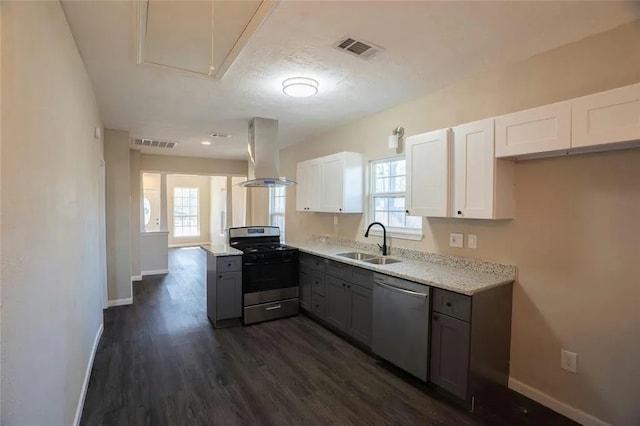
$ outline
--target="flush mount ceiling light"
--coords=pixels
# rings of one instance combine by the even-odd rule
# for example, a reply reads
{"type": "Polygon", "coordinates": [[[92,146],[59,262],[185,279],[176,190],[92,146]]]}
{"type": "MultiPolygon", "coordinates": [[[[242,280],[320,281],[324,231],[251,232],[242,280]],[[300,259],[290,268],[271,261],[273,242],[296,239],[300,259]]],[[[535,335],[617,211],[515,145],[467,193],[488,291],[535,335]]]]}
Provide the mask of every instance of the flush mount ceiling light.
{"type": "Polygon", "coordinates": [[[211,138],[212,137],[221,138],[229,138],[233,135],[227,133],[214,131],[210,133],[211,138]]]}
{"type": "Polygon", "coordinates": [[[211,145],[211,142],[209,141],[201,141],[201,144],[204,145],[211,145]]]}
{"type": "Polygon", "coordinates": [[[308,97],[316,95],[318,93],[318,89],[319,83],[315,80],[310,78],[302,77],[294,77],[286,79],[282,82],[283,92],[288,95],[294,97],[308,97]]]}

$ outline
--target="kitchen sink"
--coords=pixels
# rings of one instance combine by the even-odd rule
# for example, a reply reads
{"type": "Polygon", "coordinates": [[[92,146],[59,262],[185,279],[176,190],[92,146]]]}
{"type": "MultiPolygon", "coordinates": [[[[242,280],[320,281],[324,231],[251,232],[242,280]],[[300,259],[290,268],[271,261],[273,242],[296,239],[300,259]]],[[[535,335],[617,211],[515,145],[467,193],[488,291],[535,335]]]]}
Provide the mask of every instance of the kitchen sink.
{"type": "Polygon", "coordinates": [[[345,253],[337,254],[337,256],[345,257],[350,259],[366,261],[367,259],[371,259],[376,258],[376,255],[366,253],[356,252],[348,252],[350,253],[345,253]]]}
{"type": "Polygon", "coordinates": [[[380,257],[375,257],[367,259],[362,259],[363,261],[368,263],[381,265],[397,263],[401,262],[400,260],[390,259],[392,258],[380,257]]]}

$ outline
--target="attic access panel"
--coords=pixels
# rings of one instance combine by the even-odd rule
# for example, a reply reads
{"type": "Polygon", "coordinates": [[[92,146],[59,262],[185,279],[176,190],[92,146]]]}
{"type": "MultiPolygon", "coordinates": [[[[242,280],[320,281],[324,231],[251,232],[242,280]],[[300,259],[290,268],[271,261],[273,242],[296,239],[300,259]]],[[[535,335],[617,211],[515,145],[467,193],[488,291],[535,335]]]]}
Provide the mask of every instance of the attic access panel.
{"type": "Polygon", "coordinates": [[[141,0],[136,3],[138,7],[137,32],[137,64],[154,65],[207,77],[221,78],[274,6],[275,2],[271,0],[221,1],[179,1],[141,0]]]}

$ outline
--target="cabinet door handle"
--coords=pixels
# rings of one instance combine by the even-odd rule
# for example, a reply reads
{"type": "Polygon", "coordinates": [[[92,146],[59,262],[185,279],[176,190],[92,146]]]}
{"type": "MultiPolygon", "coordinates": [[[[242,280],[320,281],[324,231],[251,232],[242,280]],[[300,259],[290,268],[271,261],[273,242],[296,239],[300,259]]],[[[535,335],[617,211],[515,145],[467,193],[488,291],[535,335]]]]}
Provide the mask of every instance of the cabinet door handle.
{"type": "Polygon", "coordinates": [[[222,275],[218,275],[220,276],[217,278],[222,279],[222,275]]]}
{"type": "Polygon", "coordinates": [[[228,267],[231,267],[232,265],[232,263],[228,263],[228,267]]]}
{"type": "Polygon", "coordinates": [[[462,215],[462,211],[458,210],[460,211],[457,211],[457,213],[458,215],[462,215]]]}
{"type": "Polygon", "coordinates": [[[339,211],[342,211],[342,208],[340,208],[339,211]]]}
{"type": "Polygon", "coordinates": [[[452,305],[452,303],[450,302],[446,302],[446,306],[449,307],[453,306],[452,305]]]}

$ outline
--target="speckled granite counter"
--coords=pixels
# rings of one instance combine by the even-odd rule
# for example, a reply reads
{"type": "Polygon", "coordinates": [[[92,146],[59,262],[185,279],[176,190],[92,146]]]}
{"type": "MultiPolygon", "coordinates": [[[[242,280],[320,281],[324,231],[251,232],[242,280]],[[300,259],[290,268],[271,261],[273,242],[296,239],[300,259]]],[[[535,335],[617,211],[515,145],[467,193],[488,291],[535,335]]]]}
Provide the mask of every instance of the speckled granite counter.
{"type": "Polygon", "coordinates": [[[225,244],[223,245],[208,244],[200,246],[203,249],[219,257],[229,256],[233,256],[242,255],[242,251],[231,247],[225,244]]]}
{"type": "Polygon", "coordinates": [[[297,247],[300,251],[338,261],[385,274],[444,289],[467,295],[471,295],[498,286],[512,283],[515,278],[515,267],[508,265],[502,265],[468,259],[451,257],[451,263],[457,266],[447,265],[393,255],[387,256],[403,261],[382,266],[338,256],[339,253],[358,251],[367,252],[378,255],[379,253],[350,245],[340,245],[330,242],[324,242],[317,240],[312,240],[307,242],[287,242],[289,246],[297,247]],[[477,264],[480,264],[480,268],[499,271],[504,274],[498,274],[480,271],[477,264]],[[463,268],[466,264],[470,269],[463,268]]]}

